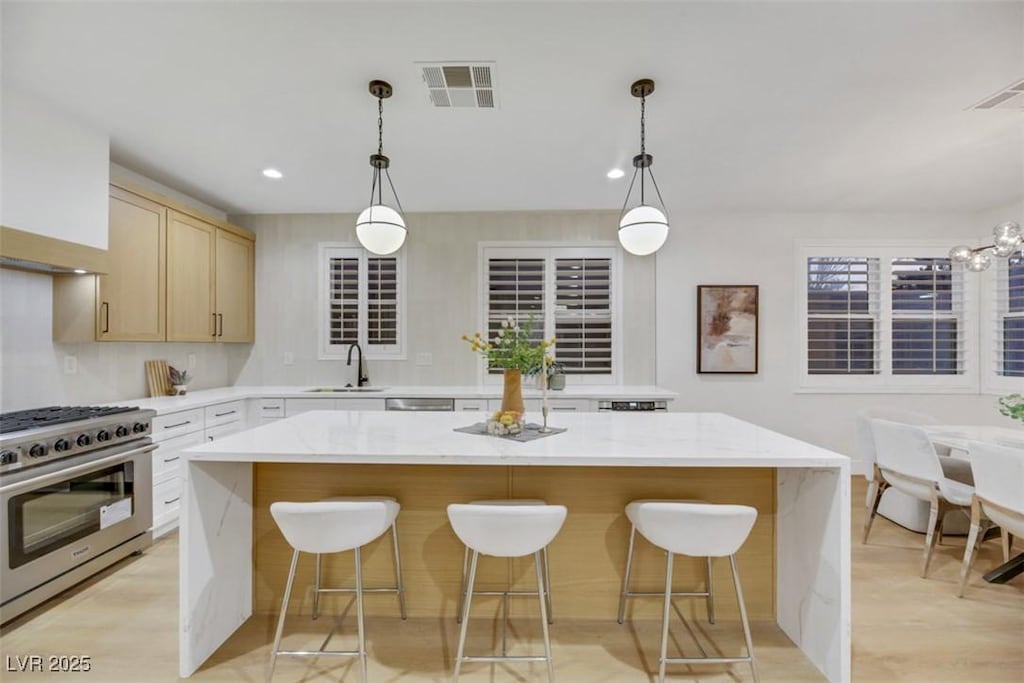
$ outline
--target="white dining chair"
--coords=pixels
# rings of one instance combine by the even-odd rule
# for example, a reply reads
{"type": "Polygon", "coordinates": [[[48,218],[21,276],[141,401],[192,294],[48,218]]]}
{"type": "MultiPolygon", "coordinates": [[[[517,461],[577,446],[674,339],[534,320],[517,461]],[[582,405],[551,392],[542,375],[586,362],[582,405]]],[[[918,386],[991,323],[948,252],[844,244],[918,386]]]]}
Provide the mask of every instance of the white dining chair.
{"type": "MultiPolygon", "coordinates": [[[[879,419],[911,425],[928,425],[941,424],[938,419],[926,413],[891,407],[881,407],[860,411],[857,415],[857,431],[862,460],[866,467],[865,476],[868,482],[866,505],[869,509],[875,498],[878,486],[882,484],[882,476],[878,470],[876,450],[871,424],[872,419],[879,419]]],[[[928,503],[907,495],[895,488],[888,488],[879,504],[877,514],[913,531],[923,532],[927,530],[929,510],[928,503]]],[[[961,457],[950,457],[950,448],[936,447],[944,474],[947,478],[969,485],[973,483],[969,462],[961,457]]],[[[967,531],[965,518],[963,526],[957,528],[955,523],[951,524],[951,531],[963,533],[967,531]]],[[[865,526],[862,542],[866,543],[870,526],[865,526]]]]}
{"type": "Polygon", "coordinates": [[[963,597],[970,570],[976,556],[978,547],[985,537],[985,530],[994,525],[1000,526],[1004,561],[1009,561],[1012,548],[1013,536],[1024,536],[1024,449],[1007,447],[980,442],[970,442],[971,463],[974,469],[975,489],[971,506],[971,524],[961,568],[958,597],[963,597]]]}
{"type": "Polygon", "coordinates": [[[965,511],[969,508],[974,490],[972,486],[946,478],[934,446],[925,431],[916,426],[875,419],[872,426],[878,459],[877,463],[882,479],[879,483],[866,521],[864,535],[866,539],[881,498],[887,488],[891,487],[919,500],[927,502],[929,506],[929,518],[926,533],[921,577],[926,577],[938,531],[947,511],[958,509],[965,511]]]}

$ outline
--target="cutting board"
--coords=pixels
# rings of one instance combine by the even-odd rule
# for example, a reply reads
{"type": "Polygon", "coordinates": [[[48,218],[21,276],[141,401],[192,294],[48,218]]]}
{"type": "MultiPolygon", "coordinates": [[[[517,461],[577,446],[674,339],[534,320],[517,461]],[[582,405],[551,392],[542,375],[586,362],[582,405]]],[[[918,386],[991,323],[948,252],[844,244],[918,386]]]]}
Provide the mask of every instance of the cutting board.
{"type": "Polygon", "coordinates": [[[150,360],[145,362],[146,373],[148,386],[149,396],[154,397],[172,395],[173,391],[170,381],[168,364],[166,360],[150,360]]]}

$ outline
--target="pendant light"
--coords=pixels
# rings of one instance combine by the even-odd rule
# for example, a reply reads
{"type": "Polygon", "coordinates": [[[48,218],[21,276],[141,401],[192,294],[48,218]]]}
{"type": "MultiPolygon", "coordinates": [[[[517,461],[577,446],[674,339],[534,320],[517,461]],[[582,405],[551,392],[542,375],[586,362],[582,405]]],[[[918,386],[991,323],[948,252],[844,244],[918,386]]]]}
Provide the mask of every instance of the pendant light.
{"type": "Polygon", "coordinates": [[[1018,223],[1012,222],[1005,222],[993,228],[993,244],[973,248],[967,245],[959,245],[952,248],[949,253],[950,259],[955,262],[963,263],[968,270],[974,272],[981,272],[989,268],[992,263],[992,256],[1007,258],[1018,252],[1024,253],[1024,231],[1018,223]]]}
{"type": "Polygon", "coordinates": [[[646,98],[653,93],[655,85],[652,79],[642,79],[633,83],[630,90],[631,94],[641,99],[640,144],[640,153],[633,158],[634,172],[620,218],[618,234],[620,243],[625,250],[633,254],[643,256],[656,252],[666,241],[669,229],[667,214],[664,203],[650,167],[654,161],[652,155],[646,153],[645,122],[646,98]],[[638,173],[640,177],[640,204],[626,211],[638,173]],[[646,187],[647,175],[649,177],[661,208],[647,204],[646,187]]]}
{"type": "Polygon", "coordinates": [[[399,249],[404,242],[407,234],[402,208],[388,171],[390,163],[389,158],[383,154],[383,100],[392,96],[393,90],[390,84],[381,80],[374,80],[369,82],[369,92],[378,99],[378,151],[369,157],[373,172],[370,201],[370,206],[359,214],[356,224],[356,234],[361,245],[373,254],[384,255],[391,254],[399,249]],[[385,176],[394,200],[395,208],[384,204],[383,193],[385,176]]]}

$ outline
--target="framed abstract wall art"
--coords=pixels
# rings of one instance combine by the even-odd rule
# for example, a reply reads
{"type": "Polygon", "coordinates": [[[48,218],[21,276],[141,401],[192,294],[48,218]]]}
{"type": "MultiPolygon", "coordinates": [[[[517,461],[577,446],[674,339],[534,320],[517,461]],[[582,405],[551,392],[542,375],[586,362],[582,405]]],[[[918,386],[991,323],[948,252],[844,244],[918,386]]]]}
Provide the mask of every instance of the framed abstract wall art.
{"type": "Polygon", "coordinates": [[[697,369],[698,373],[723,374],[756,374],[758,370],[758,297],[759,289],[757,285],[699,285],[697,289],[697,369]]]}

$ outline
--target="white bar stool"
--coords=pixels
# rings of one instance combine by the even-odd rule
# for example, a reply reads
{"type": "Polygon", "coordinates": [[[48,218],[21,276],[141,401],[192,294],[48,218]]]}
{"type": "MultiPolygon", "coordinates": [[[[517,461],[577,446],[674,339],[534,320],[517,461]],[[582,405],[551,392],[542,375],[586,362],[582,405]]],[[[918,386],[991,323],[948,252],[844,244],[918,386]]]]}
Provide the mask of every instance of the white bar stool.
{"type": "MultiPolygon", "coordinates": [[[[535,591],[507,591],[475,591],[473,595],[496,596],[502,596],[504,618],[502,640],[504,653],[507,643],[508,603],[509,596],[536,596],[540,594],[535,591]]],[[[469,505],[493,505],[498,506],[521,505],[531,505],[536,506],[547,505],[543,499],[495,499],[470,501],[469,505]]],[[[546,545],[542,551],[542,559],[548,618],[548,623],[553,625],[553,615],[551,597],[550,569],[546,545]]],[[[468,545],[464,551],[464,556],[460,586],[460,595],[456,618],[457,624],[462,622],[462,610],[466,594],[466,581],[470,556],[470,551],[468,545]]]]}
{"type": "MultiPolygon", "coordinates": [[[[356,497],[332,497],[325,500],[330,501],[361,502],[383,502],[388,508],[388,513],[394,520],[391,525],[392,544],[395,580],[395,587],[385,587],[363,588],[363,593],[397,593],[401,619],[406,620],[407,615],[404,597],[404,587],[401,566],[401,557],[398,537],[397,518],[400,511],[400,505],[394,498],[383,496],[370,496],[356,497]]],[[[315,581],[312,608],[312,619],[316,620],[319,615],[319,598],[321,593],[355,593],[355,587],[334,587],[326,588],[322,587],[321,554],[316,554],[315,581]]]]}
{"type": "Polygon", "coordinates": [[[274,502],[270,507],[271,514],[286,540],[294,549],[272,649],[267,681],[271,681],[277,656],[342,656],[359,658],[363,682],[367,681],[367,664],[364,625],[362,571],[360,548],[383,535],[393,523],[397,508],[378,501],[363,501],[274,502]],[[322,554],[343,552],[354,549],[355,571],[355,588],[358,636],[358,649],[354,651],[313,650],[283,651],[279,648],[300,552],[322,554]]]}
{"type": "Polygon", "coordinates": [[[546,592],[542,556],[542,551],[555,537],[561,528],[567,515],[566,506],[529,504],[450,504],[447,509],[449,520],[455,533],[472,553],[465,593],[458,649],[455,664],[453,681],[457,683],[463,662],[546,661],[549,682],[554,680],[548,622],[546,592]],[[545,656],[465,656],[465,643],[479,556],[482,555],[507,558],[533,555],[535,566],[545,652],[545,656]]]}
{"type": "MultiPolygon", "coordinates": [[[[747,538],[757,518],[756,509],[747,506],[655,501],[650,502],[638,501],[633,510],[633,522],[638,532],[651,543],[667,552],[666,576],[658,680],[664,683],[666,664],[697,664],[750,663],[755,683],[759,678],[741,586],[736,564],[735,554],[747,538]],[[747,651],[746,657],[667,657],[667,649],[672,593],[673,559],[676,554],[697,557],[729,557],[747,651]]],[[[698,649],[705,654],[698,642],[698,649]]]]}
{"type": "MultiPolygon", "coordinates": [[[[632,560],[634,553],[636,530],[636,511],[639,506],[647,503],[662,502],[695,503],[707,504],[705,500],[645,500],[632,501],[625,507],[625,513],[631,524],[630,537],[617,618],[619,625],[624,622],[626,603],[626,598],[663,596],[663,592],[634,592],[629,590],[632,560]]],[[[706,590],[702,592],[673,592],[672,597],[705,597],[708,620],[711,625],[715,623],[713,580],[712,575],[712,559],[709,555],[706,559],[706,590]]]]}

